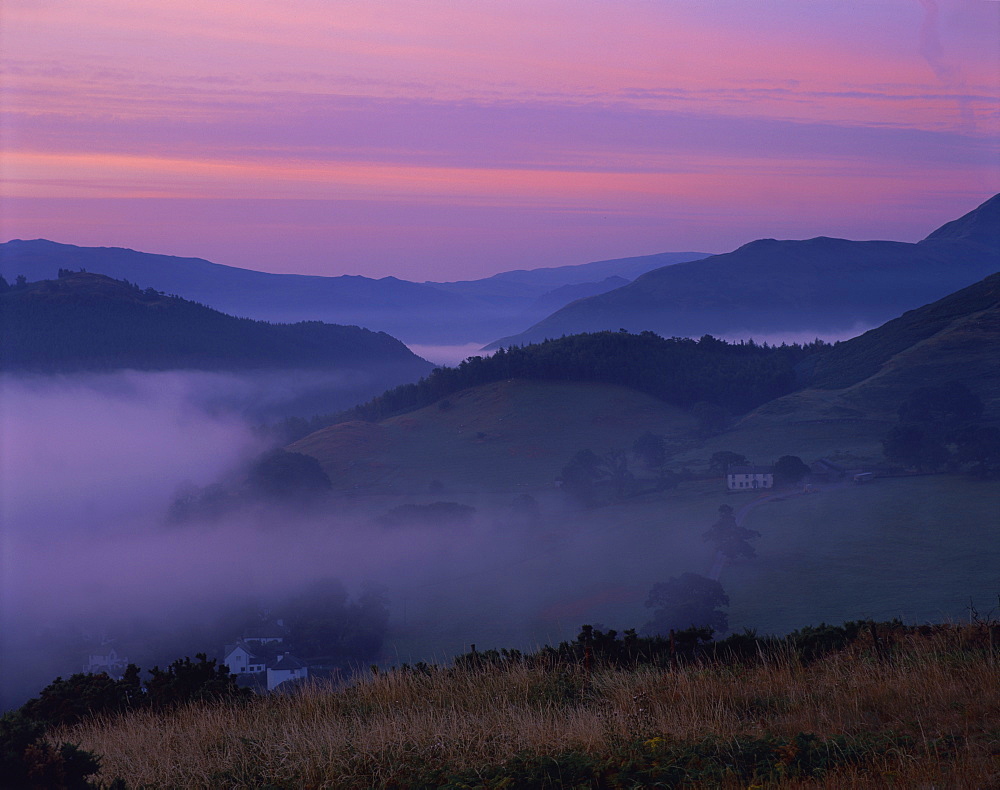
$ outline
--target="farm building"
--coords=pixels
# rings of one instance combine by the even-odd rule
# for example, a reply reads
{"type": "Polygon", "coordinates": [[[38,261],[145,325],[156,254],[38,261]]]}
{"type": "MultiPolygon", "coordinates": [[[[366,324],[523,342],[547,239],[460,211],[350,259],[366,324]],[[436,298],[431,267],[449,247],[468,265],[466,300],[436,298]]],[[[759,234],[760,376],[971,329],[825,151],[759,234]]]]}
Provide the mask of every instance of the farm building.
{"type": "Polygon", "coordinates": [[[266,660],[254,654],[251,646],[243,640],[235,644],[225,646],[223,662],[233,674],[240,674],[264,672],[266,668],[266,660]]]}
{"type": "Polygon", "coordinates": [[[287,652],[267,667],[267,688],[269,692],[285,681],[305,679],[309,676],[308,666],[287,652]]]}
{"type": "Polygon", "coordinates": [[[758,489],[768,489],[773,487],[773,466],[745,465],[734,465],[727,468],[727,486],[730,491],[740,491],[758,489]]]}

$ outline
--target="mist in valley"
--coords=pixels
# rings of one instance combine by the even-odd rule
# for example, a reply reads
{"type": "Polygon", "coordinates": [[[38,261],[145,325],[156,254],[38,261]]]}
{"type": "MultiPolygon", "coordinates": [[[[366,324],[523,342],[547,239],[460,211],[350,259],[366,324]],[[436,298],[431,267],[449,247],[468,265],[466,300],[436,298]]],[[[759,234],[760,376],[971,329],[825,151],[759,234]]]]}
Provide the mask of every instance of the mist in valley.
{"type": "MultiPolygon", "coordinates": [[[[472,647],[534,649],[575,637],[581,626],[641,630],[654,613],[644,605],[653,586],[688,572],[720,578],[718,556],[704,536],[726,504],[744,508],[752,495],[728,496],[720,480],[700,467],[717,450],[757,451],[763,463],[783,455],[821,452],[810,427],[743,428],[699,441],[669,460],[669,485],[660,488],[636,455],[628,456],[642,494],[586,507],[555,484],[573,452],[593,449],[604,461],[626,457],[633,439],[622,435],[620,447],[584,446],[596,437],[560,438],[560,454],[538,466],[537,486],[459,483],[444,476],[428,487],[425,469],[363,494],[341,480],[307,489],[285,486],[281,433],[263,427],[262,403],[276,415],[301,389],[337,387],[332,376],[123,371],[105,374],[0,377],[2,411],[0,593],[2,705],[17,706],[56,677],[83,671],[89,656],[113,649],[144,669],[203,652],[216,659],[250,627],[281,619],[314,629],[301,639],[336,678],[368,665],[447,661],[472,647]]],[[[729,632],[784,633],[806,625],[866,618],[940,622],[968,616],[970,597],[985,615],[995,597],[996,565],[988,484],[949,474],[884,481],[864,487],[841,483],[769,498],[745,513],[758,556],[727,563],[720,580],[729,596],[729,632]]],[[[462,399],[453,396],[448,410],[431,405],[429,423],[445,431],[442,415],[462,414],[462,399]]],[[[509,453],[486,442],[487,457],[503,465],[509,453]]],[[[507,430],[483,424],[484,437],[507,430]]]]}
{"type": "MultiPolygon", "coordinates": [[[[145,669],[200,651],[217,658],[252,620],[281,617],[283,603],[337,582],[355,604],[367,590],[377,590],[389,613],[383,641],[371,663],[445,661],[471,644],[531,647],[572,637],[595,603],[627,601],[637,614],[625,627],[638,624],[644,588],[628,584],[629,570],[620,566],[621,536],[564,516],[572,512],[557,490],[526,498],[513,493],[459,496],[470,516],[460,523],[406,522],[393,526],[386,516],[406,503],[426,504],[454,498],[453,492],[358,498],[331,494],[305,504],[249,497],[210,517],[170,518],[171,506],[187,492],[217,486],[238,487],[252,461],[273,446],[273,439],[236,404],[246,404],[248,382],[235,376],[185,372],[156,373],[125,371],[106,375],[2,377],[2,588],[0,598],[4,707],[16,706],[55,677],[82,671],[89,655],[111,648],[145,669]]],[[[691,552],[707,553],[695,531],[691,552]]],[[[275,392],[289,384],[273,382],[275,392]]]]}

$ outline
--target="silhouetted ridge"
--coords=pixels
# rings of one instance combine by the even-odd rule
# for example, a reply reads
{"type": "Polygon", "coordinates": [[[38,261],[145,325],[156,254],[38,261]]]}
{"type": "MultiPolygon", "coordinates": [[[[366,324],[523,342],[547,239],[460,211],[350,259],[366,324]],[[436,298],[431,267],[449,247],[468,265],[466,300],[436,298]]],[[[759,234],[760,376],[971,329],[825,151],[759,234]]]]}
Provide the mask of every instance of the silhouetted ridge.
{"type": "Polygon", "coordinates": [[[821,236],[806,240],[758,239],[732,252],[654,270],[617,289],[571,303],[521,333],[502,338],[486,347],[520,345],[569,334],[624,328],[633,332],[650,330],[666,337],[712,335],[747,338],[807,332],[814,336],[856,334],[967,286],[1000,269],[1000,198],[994,197],[963,217],[940,228],[918,244],[890,241],[857,241],[821,236]]]}
{"type": "Polygon", "coordinates": [[[1000,249],[1000,194],[994,196],[969,213],[940,227],[925,238],[923,242],[947,240],[978,244],[1000,249]]]}
{"type": "Polygon", "coordinates": [[[348,326],[310,322],[275,324],[230,316],[199,304],[94,273],[64,271],[59,278],[15,286],[0,295],[3,334],[0,344],[0,366],[5,369],[71,370],[133,368],[153,370],[182,368],[231,370],[264,367],[305,368],[339,366],[366,367],[382,363],[411,364],[414,375],[431,368],[399,341],[386,334],[348,326]]]}

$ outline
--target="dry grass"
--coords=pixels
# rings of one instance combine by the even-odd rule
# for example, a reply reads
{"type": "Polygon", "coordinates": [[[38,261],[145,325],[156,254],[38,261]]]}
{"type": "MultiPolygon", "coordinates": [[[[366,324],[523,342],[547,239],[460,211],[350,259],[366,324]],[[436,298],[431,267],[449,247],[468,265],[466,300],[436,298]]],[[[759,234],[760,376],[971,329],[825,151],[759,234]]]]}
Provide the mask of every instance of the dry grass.
{"type": "MultiPolygon", "coordinates": [[[[768,735],[791,738],[800,733],[845,737],[860,744],[893,742],[891,748],[871,748],[862,764],[846,763],[810,780],[771,776],[760,787],[1000,788],[1000,669],[988,653],[955,649],[960,629],[940,629],[929,635],[911,635],[895,646],[893,662],[881,663],[860,649],[841,652],[806,667],[788,657],[753,666],[686,667],[672,673],[649,668],[624,671],[595,671],[591,677],[579,669],[547,669],[517,664],[489,670],[435,670],[428,673],[394,672],[371,677],[339,691],[316,685],[299,694],[258,699],[240,707],[188,707],[166,715],[141,712],[81,726],[63,736],[102,756],[102,781],[123,777],[130,787],[283,787],[350,788],[411,787],[433,770],[460,771],[500,765],[519,754],[559,756],[572,751],[601,757],[646,740],[648,748],[698,742],[710,737],[724,741],[768,735]]],[[[721,786],[747,787],[734,778],[721,786]]]]}

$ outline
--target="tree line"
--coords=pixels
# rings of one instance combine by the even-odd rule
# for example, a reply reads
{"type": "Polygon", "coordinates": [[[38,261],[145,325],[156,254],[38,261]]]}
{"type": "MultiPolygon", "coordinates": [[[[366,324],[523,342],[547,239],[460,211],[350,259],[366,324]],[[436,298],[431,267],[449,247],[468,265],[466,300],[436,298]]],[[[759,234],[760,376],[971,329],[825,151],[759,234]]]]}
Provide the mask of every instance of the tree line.
{"type": "Polygon", "coordinates": [[[694,411],[707,428],[725,423],[725,414],[743,414],[772,399],[790,393],[798,387],[796,367],[804,358],[831,347],[820,339],[812,343],[774,346],[747,341],[731,343],[706,335],[700,338],[664,338],[649,331],[638,333],[606,331],[573,335],[534,344],[500,349],[491,356],[473,356],[454,367],[441,366],[416,383],[398,386],[367,402],[339,414],[287,421],[285,428],[294,438],[326,426],[352,420],[377,421],[428,406],[464,389],[510,379],[591,382],[619,385],[637,390],[684,409],[694,411]]]}

